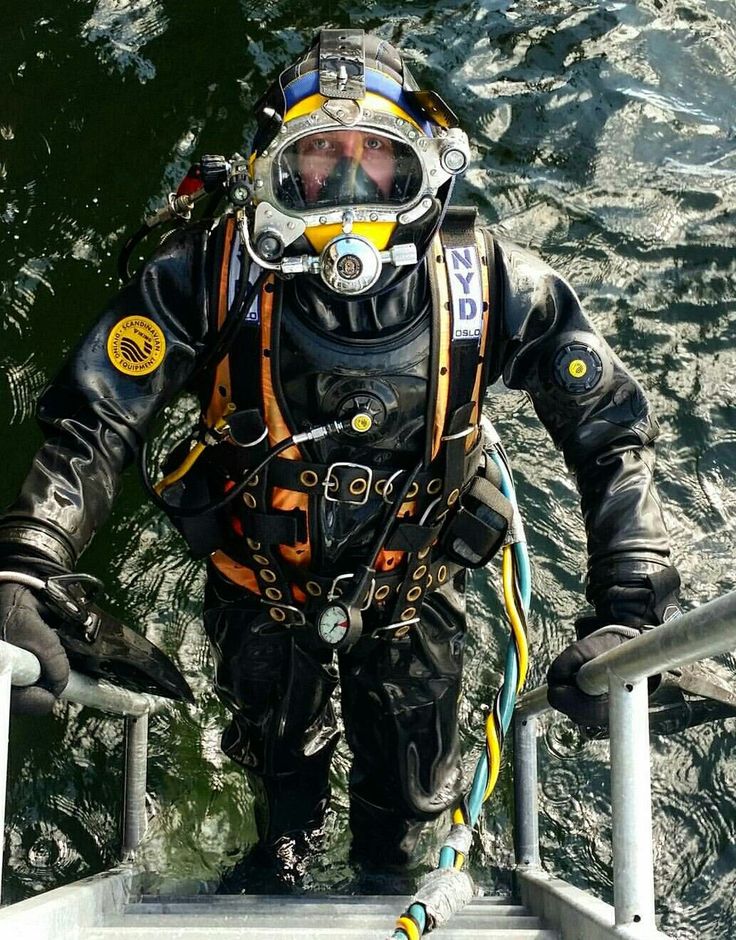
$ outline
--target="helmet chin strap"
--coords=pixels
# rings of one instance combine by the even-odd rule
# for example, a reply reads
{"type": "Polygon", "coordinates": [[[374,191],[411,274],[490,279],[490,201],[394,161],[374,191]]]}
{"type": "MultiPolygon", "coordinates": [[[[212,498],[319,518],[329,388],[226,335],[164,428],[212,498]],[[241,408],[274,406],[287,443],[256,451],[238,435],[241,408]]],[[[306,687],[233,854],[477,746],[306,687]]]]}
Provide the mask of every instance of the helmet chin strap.
{"type": "Polygon", "coordinates": [[[251,243],[245,212],[241,210],[238,214],[237,224],[242,241],[253,262],[261,268],[278,272],[286,276],[304,273],[319,276],[329,289],[342,296],[357,296],[369,290],[378,280],[385,263],[398,267],[417,264],[419,259],[415,244],[401,244],[380,252],[368,239],[349,233],[343,233],[330,241],[319,255],[303,255],[282,258],[278,261],[268,261],[257,254],[251,243]]]}

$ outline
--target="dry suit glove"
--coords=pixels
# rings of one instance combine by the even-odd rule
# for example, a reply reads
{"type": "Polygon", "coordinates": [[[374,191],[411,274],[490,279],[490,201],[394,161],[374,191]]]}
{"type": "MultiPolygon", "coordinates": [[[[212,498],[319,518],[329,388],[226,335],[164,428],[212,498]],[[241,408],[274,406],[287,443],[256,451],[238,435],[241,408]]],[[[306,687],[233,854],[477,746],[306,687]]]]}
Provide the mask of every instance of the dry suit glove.
{"type": "Polygon", "coordinates": [[[29,687],[13,687],[11,694],[11,708],[15,713],[38,715],[49,713],[58,697],[67,685],[70,671],[69,661],[56,631],[48,624],[54,622],[54,616],[42,601],[36,598],[33,592],[25,586],[10,582],[0,584],[0,639],[31,652],[38,658],[41,666],[41,675],[37,684],[29,687]]]}
{"type": "MultiPolygon", "coordinates": [[[[580,725],[604,727],[608,726],[608,695],[590,696],[578,689],[576,676],[583,664],[635,637],[661,623],[680,615],[679,598],[680,579],[675,566],[668,566],[652,572],[637,581],[608,584],[602,587],[595,585],[588,595],[595,601],[596,615],[580,617],[576,623],[577,641],[565,649],[553,662],[548,672],[548,702],[580,725]]],[[[650,695],[659,686],[660,676],[649,678],[650,695]]]]}
{"type": "Polygon", "coordinates": [[[547,674],[549,704],[579,725],[603,727],[608,726],[608,696],[604,694],[599,696],[588,695],[578,688],[576,678],[581,667],[598,656],[639,635],[642,631],[629,627],[612,625],[603,627],[567,647],[552,663],[547,674]]]}

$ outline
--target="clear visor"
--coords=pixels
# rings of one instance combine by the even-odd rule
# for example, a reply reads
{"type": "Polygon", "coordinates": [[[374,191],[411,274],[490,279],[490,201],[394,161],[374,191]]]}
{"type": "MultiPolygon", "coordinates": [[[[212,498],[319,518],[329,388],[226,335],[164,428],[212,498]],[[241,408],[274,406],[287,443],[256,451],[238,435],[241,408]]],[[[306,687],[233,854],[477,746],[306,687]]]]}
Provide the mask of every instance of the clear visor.
{"type": "Polygon", "coordinates": [[[413,200],[421,190],[423,174],[421,160],[411,146],[377,132],[353,129],[318,130],[289,144],[275,157],[272,171],[274,196],[284,208],[305,210],[378,203],[390,206],[401,206],[413,200]]]}

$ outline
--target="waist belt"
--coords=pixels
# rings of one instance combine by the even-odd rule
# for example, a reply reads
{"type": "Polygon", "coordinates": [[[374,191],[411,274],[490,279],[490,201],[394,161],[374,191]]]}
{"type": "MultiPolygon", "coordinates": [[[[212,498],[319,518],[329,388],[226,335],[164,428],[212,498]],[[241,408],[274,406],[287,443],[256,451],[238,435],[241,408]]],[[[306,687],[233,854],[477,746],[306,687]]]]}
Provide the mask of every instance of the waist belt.
{"type": "MultiPolygon", "coordinates": [[[[416,567],[412,575],[415,583],[398,606],[407,605],[397,612],[393,623],[379,623],[365,631],[379,636],[402,635],[419,619],[419,598],[439,588],[452,579],[462,566],[442,559],[432,562],[428,559],[416,567]]],[[[293,606],[271,602],[266,597],[260,600],[269,608],[273,619],[285,626],[301,627],[308,624],[310,610],[322,608],[324,602],[339,599],[342,595],[341,582],[353,577],[350,572],[332,577],[297,571],[290,572],[290,580],[307,594],[308,601],[299,608],[293,606]]],[[[395,606],[404,585],[404,575],[394,572],[377,572],[364,600],[362,611],[372,610],[379,616],[390,612],[395,606]]]]}
{"type": "MultiPolygon", "coordinates": [[[[277,457],[271,462],[268,472],[268,485],[307,494],[313,493],[322,488],[326,499],[358,504],[365,503],[373,495],[390,502],[404,471],[391,468],[375,469],[352,461],[338,461],[328,464],[314,463],[277,457]]],[[[437,496],[443,489],[443,479],[438,470],[429,469],[416,475],[414,483],[407,495],[407,499],[414,499],[422,495],[437,496]]],[[[480,440],[464,457],[462,477],[466,483],[478,469],[482,453],[482,441],[480,440]]]]}

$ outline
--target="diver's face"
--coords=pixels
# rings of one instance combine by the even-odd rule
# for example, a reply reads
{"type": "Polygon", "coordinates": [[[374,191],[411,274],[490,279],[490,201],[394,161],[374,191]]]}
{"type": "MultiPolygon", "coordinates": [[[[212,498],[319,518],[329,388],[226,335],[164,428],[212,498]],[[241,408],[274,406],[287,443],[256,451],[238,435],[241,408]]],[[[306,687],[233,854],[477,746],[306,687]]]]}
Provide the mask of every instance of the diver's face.
{"type": "MultiPolygon", "coordinates": [[[[361,169],[385,199],[389,198],[397,171],[394,141],[378,134],[359,130],[335,130],[322,133],[315,133],[297,142],[298,169],[307,204],[313,204],[319,201],[320,195],[327,182],[336,171],[349,177],[361,169]]],[[[342,184],[350,182],[347,178],[342,184]]]]}

